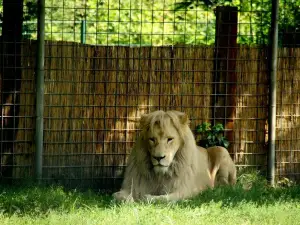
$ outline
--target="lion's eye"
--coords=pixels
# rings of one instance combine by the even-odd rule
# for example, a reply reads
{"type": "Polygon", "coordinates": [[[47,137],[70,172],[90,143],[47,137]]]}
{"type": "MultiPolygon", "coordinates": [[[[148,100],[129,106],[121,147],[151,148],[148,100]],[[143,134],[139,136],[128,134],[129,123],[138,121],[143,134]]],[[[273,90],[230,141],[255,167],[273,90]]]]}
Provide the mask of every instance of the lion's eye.
{"type": "Polygon", "coordinates": [[[155,142],[155,139],[153,138],[149,138],[149,141],[153,143],[155,142]]]}
{"type": "Polygon", "coordinates": [[[167,142],[169,143],[175,138],[168,138],[167,142]]]}

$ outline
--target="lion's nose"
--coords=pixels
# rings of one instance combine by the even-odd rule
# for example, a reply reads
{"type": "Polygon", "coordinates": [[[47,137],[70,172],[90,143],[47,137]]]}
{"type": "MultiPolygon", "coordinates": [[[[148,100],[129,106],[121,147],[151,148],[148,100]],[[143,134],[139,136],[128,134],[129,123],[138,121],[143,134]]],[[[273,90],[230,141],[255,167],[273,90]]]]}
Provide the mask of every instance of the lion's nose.
{"type": "Polygon", "coordinates": [[[160,157],[154,157],[152,158],[156,159],[159,163],[160,161],[161,160],[166,157],[164,156],[160,157]]]}

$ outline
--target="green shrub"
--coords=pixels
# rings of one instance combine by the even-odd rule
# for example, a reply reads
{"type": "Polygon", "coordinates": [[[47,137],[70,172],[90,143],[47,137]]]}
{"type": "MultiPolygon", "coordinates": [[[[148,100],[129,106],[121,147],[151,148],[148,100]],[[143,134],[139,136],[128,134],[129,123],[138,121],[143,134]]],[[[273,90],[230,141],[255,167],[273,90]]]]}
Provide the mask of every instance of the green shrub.
{"type": "Polygon", "coordinates": [[[216,124],[215,126],[211,126],[211,124],[206,122],[204,122],[196,127],[196,132],[197,136],[196,137],[197,143],[198,145],[203,147],[206,148],[214,146],[221,146],[226,148],[227,149],[229,145],[229,143],[226,137],[225,138],[223,134],[224,132],[224,128],[222,124],[216,124]]]}

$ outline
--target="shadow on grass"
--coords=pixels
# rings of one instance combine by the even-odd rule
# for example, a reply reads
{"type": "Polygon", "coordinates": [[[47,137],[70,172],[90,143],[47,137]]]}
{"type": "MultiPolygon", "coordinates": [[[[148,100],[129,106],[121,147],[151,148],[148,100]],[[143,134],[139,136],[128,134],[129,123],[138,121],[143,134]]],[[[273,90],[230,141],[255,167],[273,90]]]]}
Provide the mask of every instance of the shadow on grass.
{"type": "Polygon", "coordinates": [[[205,191],[198,196],[190,200],[180,202],[179,205],[183,207],[196,207],[202,204],[207,204],[213,202],[218,202],[224,207],[237,207],[242,204],[248,203],[252,203],[258,206],[267,205],[274,205],[275,203],[286,202],[300,201],[300,186],[295,186],[283,188],[277,188],[257,186],[255,184],[250,190],[245,190],[241,185],[237,184],[236,186],[232,187],[227,187],[217,188],[213,190],[209,190],[205,191]]]}
{"type": "Polygon", "coordinates": [[[24,185],[20,186],[0,186],[0,212],[7,214],[42,214],[47,213],[54,210],[66,212],[70,212],[80,208],[105,208],[110,207],[113,205],[111,196],[107,194],[99,193],[92,191],[86,191],[68,190],[58,186],[52,186],[44,187],[46,186],[28,185],[24,185]]]}
{"type": "MultiPolygon", "coordinates": [[[[112,208],[116,206],[110,194],[98,193],[91,191],[84,192],[73,190],[67,190],[62,187],[52,186],[49,187],[32,185],[23,185],[21,186],[0,186],[0,211],[5,214],[11,215],[13,214],[26,215],[45,215],[52,210],[68,213],[80,209],[112,208]]],[[[268,186],[262,177],[255,175],[247,175],[245,176],[240,176],[237,184],[232,187],[221,187],[205,191],[198,196],[190,200],[181,201],[175,204],[175,206],[182,207],[188,207],[192,208],[201,206],[203,204],[220,203],[222,207],[237,207],[242,204],[248,203],[252,203],[256,205],[271,205],[282,202],[287,202],[300,201],[300,186],[294,185],[290,187],[281,187],[273,188],[268,186]]]]}
{"type": "Polygon", "coordinates": [[[266,179],[257,172],[253,172],[241,174],[238,178],[237,184],[234,186],[226,186],[220,187],[213,189],[207,190],[203,192],[196,197],[190,200],[183,201],[178,205],[185,207],[187,206],[192,207],[196,207],[202,204],[207,204],[212,202],[216,202],[220,203],[224,207],[237,207],[242,204],[246,203],[250,203],[254,204],[258,206],[265,205],[272,205],[276,203],[300,201],[300,186],[295,184],[288,180],[284,184],[280,186],[272,187],[268,185],[266,179]]]}

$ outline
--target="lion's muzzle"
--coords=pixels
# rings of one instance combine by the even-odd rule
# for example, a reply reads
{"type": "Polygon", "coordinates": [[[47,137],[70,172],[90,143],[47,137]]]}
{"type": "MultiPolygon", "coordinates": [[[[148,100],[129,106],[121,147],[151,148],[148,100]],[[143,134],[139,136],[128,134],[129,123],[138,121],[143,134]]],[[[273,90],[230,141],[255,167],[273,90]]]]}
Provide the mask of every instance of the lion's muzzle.
{"type": "Polygon", "coordinates": [[[159,174],[163,174],[167,172],[168,168],[170,163],[168,161],[166,156],[151,156],[151,160],[154,167],[154,171],[159,174]]]}
{"type": "Polygon", "coordinates": [[[163,174],[167,173],[169,166],[164,166],[159,164],[155,166],[153,167],[155,168],[153,168],[156,174],[163,174]]]}
{"type": "Polygon", "coordinates": [[[169,163],[167,158],[164,154],[164,156],[153,156],[152,154],[151,159],[151,161],[154,167],[155,166],[169,166],[169,163]]]}
{"type": "Polygon", "coordinates": [[[158,164],[163,158],[164,160],[165,156],[157,156],[159,157],[152,156],[156,161],[157,159],[158,164]]]}

